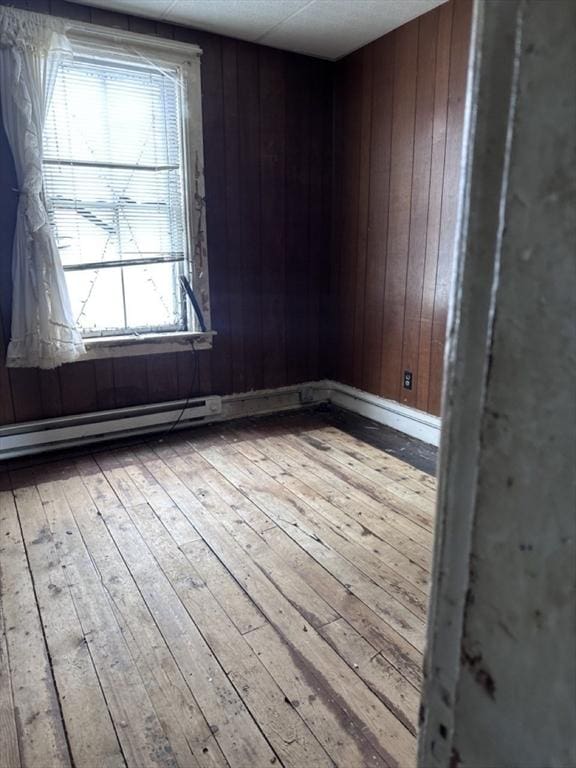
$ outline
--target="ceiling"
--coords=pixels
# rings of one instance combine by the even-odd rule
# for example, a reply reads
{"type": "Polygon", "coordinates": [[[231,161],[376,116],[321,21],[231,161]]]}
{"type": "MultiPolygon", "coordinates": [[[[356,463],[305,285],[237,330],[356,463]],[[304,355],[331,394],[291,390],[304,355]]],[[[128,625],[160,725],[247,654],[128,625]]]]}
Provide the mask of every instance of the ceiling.
{"type": "MultiPolygon", "coordinates": [[[[446,0],[88,0],[90,5],[184,25],[296,52],[333,60],[340,58],[433,8],[441,4],[446,0]]],[[[87,0],[73,0],[83,3],[87,0]]]]}

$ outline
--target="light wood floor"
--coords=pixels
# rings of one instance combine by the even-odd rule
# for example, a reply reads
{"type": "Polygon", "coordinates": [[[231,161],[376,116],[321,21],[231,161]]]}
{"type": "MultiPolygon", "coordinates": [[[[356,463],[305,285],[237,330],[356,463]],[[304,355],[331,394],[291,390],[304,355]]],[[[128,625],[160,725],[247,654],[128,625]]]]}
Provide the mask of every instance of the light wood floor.
{"type": "Polygon", "coordinates": [[[416,729],[433,527],[434,478],[311,415],[255,422],[247,426],[175,433],[161,442],[99,452],[6,472],[0,499],[0,766],[33,768],[208,767],[261,768],[273,765],[293,768],[385,766],[405,768],[415,765],[416,729]]]}

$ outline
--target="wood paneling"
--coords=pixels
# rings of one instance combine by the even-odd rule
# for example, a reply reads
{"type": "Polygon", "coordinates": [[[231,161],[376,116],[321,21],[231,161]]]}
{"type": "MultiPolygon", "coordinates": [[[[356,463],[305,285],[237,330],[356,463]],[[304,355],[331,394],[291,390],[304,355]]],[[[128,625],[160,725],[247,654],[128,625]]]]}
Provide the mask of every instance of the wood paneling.
{"type": "Polygon", "coordinates": [[[445,161],[442,200],[442,210],[434,310],[432,326],[432,340],[431,347],[429,409],[436,413],[440,411],[441,397],[441,380],[443,369],[443,352],[448,310],[449,294],[454,256],[454,238],[457,214],[459,190],[463,117],[465,97],[470,28],[471,4],[460,0],[455,3],[452,23],[451,54],[449,80],[445,161]]]}
{"type": "Polygon", "coordinates": [[[424,267],[418,355],[418,386],[416,392],[416,406],[422,410],[427,410],[430,376],[430,359],[432,316],[434,311],[436,278],[438,259],[438,246],[440,234],[440,225],[446,144],[448,85],[450,65],[450,48],[452,29],[452,8],[448,5],[443,5],[439,15],[435,76],[434,109],[432,128],[431,169],[426,236],[425,268],[424,267]]]}
{"type": "Polygon", "coordinates": [[[464,102],[472,4],[471,0],[452,0],[337,63],[335,70],[335,219],[333,239],[335,261],[332,285],[332,378],[432,413],[439,413],[448,300],[452,272],[463,132],[464,102]],[[403,370],[413,371],[413,391],[402,389],[403,370]]]}
{"type": "MultiPolygon", "coordinates": [[[[330,195],[332,67],[329,63],[184,28],[56,0],[11,0],[11,5],[81,20],[196,43],[202,47],[202,92],[209,257],[213,326],[218,333],[213,350],[199,353],[195,361],[190,353],[183,353],[77,363],[46,373],[34,369],[8,370],[0,365],[0,424],[212,393],[220,394],[280,386],[298,380],[321,378],[320,358],[321,310],[318,298],[319,266],[326,264],[329,238],[329,216],[323,208],[322,194],[330,195]]],[[[0,342],[4,351],[9,333],[11,308],[10,283],[11,246],[17,196],[12,160],[3,129],[0,125],[0,342]]]]}
{"type": "MultiPolygon", "coordinates": [[[[453,0],[334,64],[320,61],[193,30],[56,0],[17,0],[17,6],[199,44],[203,48],[202,77],[208,235],[213,326],[218,333],[211,352],[171,354],[77,363],[52,372],[0,369],[0,424],[212,393],[218,395],[330,377],[435,414],[440,410],[443,352],[456,220],[467,59],[472,0],[453,0]],[[404,369],[414,372],[413,391],[401,388],[404,369]]],[[[10,253],[16,201],[14,169],[4,133],[0,125],[0,346],[5,349],[10,323],[10,253]]]]}

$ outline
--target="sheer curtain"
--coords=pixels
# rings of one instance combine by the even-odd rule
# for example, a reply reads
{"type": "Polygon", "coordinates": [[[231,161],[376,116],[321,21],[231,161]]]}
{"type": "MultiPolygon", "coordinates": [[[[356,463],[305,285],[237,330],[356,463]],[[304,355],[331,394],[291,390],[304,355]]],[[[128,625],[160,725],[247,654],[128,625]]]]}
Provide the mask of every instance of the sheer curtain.
{"type": "Polygon", "coordinates": [[[12,279],[13,283],[11,340],[8,347],[6,364],[11,367],[29,367],[52,368],[77,359],[84,353],[84,344],[73,318],[63,269],[43,198],[42,156],[42,132],[59,59],[68,49],[64,21],[47,16],[1,7],[0,12],[0,96],[4,126],[14,159],[19,191],[16,227],[13,246],[12,279]]]}

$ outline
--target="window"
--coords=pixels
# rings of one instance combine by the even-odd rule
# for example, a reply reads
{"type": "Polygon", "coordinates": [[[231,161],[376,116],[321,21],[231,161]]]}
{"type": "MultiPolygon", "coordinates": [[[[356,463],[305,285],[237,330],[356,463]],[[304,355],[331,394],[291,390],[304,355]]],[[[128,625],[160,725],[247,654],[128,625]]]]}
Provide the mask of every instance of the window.
{"type": "Polygon", "coordinates": [[[65,270],[74,316],[86,338],[199,331],[202,326],[181,278],[189,280],[203,320],[209,328],[202,174],[198,173],[202,157],[200,104],[198,82],[184,62],[124,44],[120,51],[113,44],[82,43],[74,46],[74,57],[64,57],[58,67],[44,131],[44,178],[46,201],[65,270]]]}

